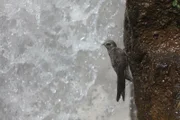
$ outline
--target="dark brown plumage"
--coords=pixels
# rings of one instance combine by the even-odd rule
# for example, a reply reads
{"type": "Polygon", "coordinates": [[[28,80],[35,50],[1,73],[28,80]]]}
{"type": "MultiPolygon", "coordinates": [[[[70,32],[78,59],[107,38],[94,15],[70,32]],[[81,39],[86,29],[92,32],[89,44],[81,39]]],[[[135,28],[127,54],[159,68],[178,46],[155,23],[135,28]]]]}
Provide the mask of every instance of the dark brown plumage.
{"type": "Polygon", "coordinates": [[[111,61],[113,67],[117,75],[117,98],[116,96],[117,103],[119,100],[121,95],[124,102],[125,98],[125,79],[129,79],[127,80],[132,81],[132,77],[130,76],[129,76],[128,72],[127,68],[128,70],[128,62],[126,53],[120,48],[117,47],[116,43],[112,40],[107,40],[103,45],[107,48],[111,61]]]}

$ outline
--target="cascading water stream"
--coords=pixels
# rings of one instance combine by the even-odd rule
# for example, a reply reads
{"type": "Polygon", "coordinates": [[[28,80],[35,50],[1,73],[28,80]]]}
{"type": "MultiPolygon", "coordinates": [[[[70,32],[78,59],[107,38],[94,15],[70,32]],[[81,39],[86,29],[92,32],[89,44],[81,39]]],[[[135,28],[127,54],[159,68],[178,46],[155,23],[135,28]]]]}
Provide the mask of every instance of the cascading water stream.
{"type": "MultiPolygon", "coordinates": [[[[0,112],[1,120],[96,120],[118,120],[122,117],[123,120],[129,120],[129,90],[127,90],[126,101],[122,102],[116,103],[115,99],[116,93],[116,76],[112,68],[106,51],[101,45],[107,38],[114,39],[118,44],[118,46],[123,47],[122,37],[123,31],[124,6],[125,2],[117,0],[46,0],[25,0],[9,0],[0,2],[0,95],[0,112]]],[[[129,85],[127,85],[127,89],[129,89],[129,85]]]]}

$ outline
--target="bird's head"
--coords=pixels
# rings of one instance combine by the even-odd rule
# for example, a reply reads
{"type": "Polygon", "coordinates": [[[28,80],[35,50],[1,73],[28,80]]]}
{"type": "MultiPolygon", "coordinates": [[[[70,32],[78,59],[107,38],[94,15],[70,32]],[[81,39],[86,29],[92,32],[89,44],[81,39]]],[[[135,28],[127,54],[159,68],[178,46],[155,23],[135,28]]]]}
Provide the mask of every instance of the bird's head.
{"type": "Polygon", "coordinates": [[[113,48],[117,47],[116,43],[112,40],[108,40],[103,43],[103,44],[108,50],[108,51],[112,49],[113,48]]]}

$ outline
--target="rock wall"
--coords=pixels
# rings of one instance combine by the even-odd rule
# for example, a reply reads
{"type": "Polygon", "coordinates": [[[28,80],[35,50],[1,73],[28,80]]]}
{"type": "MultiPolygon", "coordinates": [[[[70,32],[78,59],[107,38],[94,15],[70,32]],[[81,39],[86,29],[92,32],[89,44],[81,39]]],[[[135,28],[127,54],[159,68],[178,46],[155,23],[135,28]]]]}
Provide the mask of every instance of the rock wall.
{"type": "Polygon", "coordinates": [[[134,83],[135,101],[138,111],[137,115],[139,120],[180,120],[180,2],[177,0],[127,0],[126,7],[125,17],[124,34],[124,42],[126,51],[129,56],[129,61],[132,72],[134,79],[134,83]]]}

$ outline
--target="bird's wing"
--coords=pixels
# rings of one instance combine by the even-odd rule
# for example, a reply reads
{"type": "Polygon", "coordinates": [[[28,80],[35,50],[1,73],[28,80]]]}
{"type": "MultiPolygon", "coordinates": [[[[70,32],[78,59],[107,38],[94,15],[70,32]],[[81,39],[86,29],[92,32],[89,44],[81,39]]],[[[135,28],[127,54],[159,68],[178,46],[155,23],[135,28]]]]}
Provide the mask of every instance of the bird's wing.
{"type": "Polygon", "coordinates": [[[113,48],[109,54],[111,59],[112,65],[114,68],[119,68],[116,66],[122,66],[125,70],[125,66],[127,66],[127,56],[125,52],[120,48],[114,48],[114,50],[113,48]]]}
{"type": "Polygon", "coordinates": [[[117,76],[117,95],[116,100],[119,101],[121,95],[124,101],[125,99],[125,71],[127,64],[127,57],[125,53],[122,49],[118,48],[114,48],[112,52],[113,52],[112,55],[114,55],[110,57],[112,57],[114,62],[113,65],[115,72],[116,70],[117,76]]]}
{"type": "Polygon", "coordinates": [[[116,52],[115,50],[116,53],[115,54],[117,55],[115,59],[117,60],[114,62],[119,63],[118,66],[122,66],[125,67],[125,72],[124,70],[125,78],[126,79],[130,81],[134,80],[133,79],[130,69],[130,66],[128,65],[127,54],[124,52],[125,51],[119,48],[116,48],[116,52]]]}

